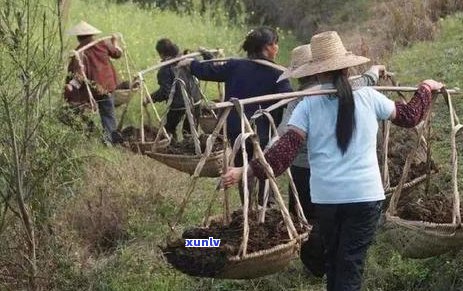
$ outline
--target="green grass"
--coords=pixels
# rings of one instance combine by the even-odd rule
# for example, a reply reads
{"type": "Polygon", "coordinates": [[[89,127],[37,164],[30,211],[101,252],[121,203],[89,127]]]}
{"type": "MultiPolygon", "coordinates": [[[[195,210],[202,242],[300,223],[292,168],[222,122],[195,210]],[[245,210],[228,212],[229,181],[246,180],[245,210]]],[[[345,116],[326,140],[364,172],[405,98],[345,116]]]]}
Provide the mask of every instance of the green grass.
{"type": "Polygon", "coordinates": [[[402,51],[393,57],[390,69],[397,73],[398,77],[403,83],[412,84],[416,84],[420,81],[431,78],[445,83],[448,88],[459,87],[463,87],[463,48],[461,44],[463,41],[463,15],[461,14],[451,17],[440,22],[441,26],[440,31],[441,32],[433,42],[424,42],[415,44],[410,48],[402,51]]]}
{"type": "MultiPolygon", "coordinates": [[[[451,253],[438,257],[422,260],[403,259],[384,242],[384,233],[380,233],[376,244],[370,249],[365,278],[367,289],[372,290],[460,290],[463,284],[458,273],[462,271],[460,266],[463,259],[462,252],[451,253]]],[[[407,85],[415,85],[426,79],[433,79],[443,82],[450,88],[461,86],[463,78],[463,49],[461,45],[463,29],[463,15],[459,14],[441,21],[440,33],[433,42],[424,42],[415,44],[393,56],[390,63],[390,70],[396,73],[398,80],[407,85]]],[[[440,165],[440,173],[430,181],[442,189],[448,189],[449,183],[447,178],[450,172],[450,146],[449,142],[450,126],[448,110],[443,98],[439,98],[433,110],[434,114],[432,122],[433,132],[432,152],[433,158],[440,165]]],[[[457,112],[461,117],[463,113],[463,104],[460,100],[461,96],[453,96],[453,102],[457,112]]],[[[463,169],[460,162],[458,184],[463,185],[461,175],[463,169]]],[[[461,145],[461,134],[457,139],[457,145],[461,145]]],[[[459,149],[459,160],[461,161],[463,157],[459,149]]]]}

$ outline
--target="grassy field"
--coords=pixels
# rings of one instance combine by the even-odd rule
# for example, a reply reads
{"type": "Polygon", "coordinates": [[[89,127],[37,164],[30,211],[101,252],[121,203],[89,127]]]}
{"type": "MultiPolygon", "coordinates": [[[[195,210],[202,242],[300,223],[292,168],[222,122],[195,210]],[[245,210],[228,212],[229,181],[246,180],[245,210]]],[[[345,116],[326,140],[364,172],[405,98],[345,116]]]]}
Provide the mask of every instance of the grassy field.
{"type": "MultiPolygon", "coordinates": [[[[104,148],[96,142],[90,142],[81,150],[92,157],[85,161],[85,173],[80,179],[75,195],[65,203],[55,218],[59,238],[66,247],[66,262],[57,275],[59,284],[57,289],[76,290],[324,290],[324,281],[309,276],[304,272],[301,263],[295,260],[288,269],[278,274],[254,280],[237,281],[193,278],[173,270],[163,259],[159,250],[169,232],[167,223],[175,217],[176,211],[190,181],[189,177],[146,157],[134,155],[119,148],[104,148]],[[105,235],[119,239],[119,243],[103,250],[105,235]]],[[[145,68],[160,60],[154,51],[155,41],[162,37],[169,37],[178,43],[181,48],[218,47],[224,48],[227,55],[235,56],[240,54],[239,47],[248,28],[244,26],[231,26],[224,20],[214,20],[197,15],[185,16],[154,10],[146,11],[129,4],[119,5],[90,1],[74,0],[71,9],[71,23],[86,20],[104,32],[122,32],[133,62],[134,71],[145,68]]],[[[460,252],[426,260],[404,260],[386,244],[381,241],[381,234],[376,244],[371,248],[365,274],[365,290],[462,290],[463,279],[460,275],[463,270],[463,257],[460,252]]],[[[392,59],[390,69],[398,74],[399,80],[412,85],[425,78],[442,80],[451,87],[463,85],[463,49],[460,45],[463,37],[463,15],[442,21],[442,32],[434,43],[420,43],[400,53],[392,59]]],[[[185,214],[182,226],[193,225],[200,222],[207,205],[207,201],[215,186],[215,179],[203,178],[198,184],[185,214]]],[[[281,35],[279,63],[287,64],[290,49],[296,45],[294,39],[281,35]]],[[[138,122],[138,102],[130,104],[130,123],[138,122]]],[[[74,40],[70,38],[68,46],[75,46],[74,40]]],[[[150,88],[155,90],[155,84],[151,80],[150,88]]],[[[454,99],[462,109],[461,101],[454,99]]],[[[216,202],[215,211],[220,207],[216,202]]],[[[120,61],[117,68],[122,68],[120,61]]]]}

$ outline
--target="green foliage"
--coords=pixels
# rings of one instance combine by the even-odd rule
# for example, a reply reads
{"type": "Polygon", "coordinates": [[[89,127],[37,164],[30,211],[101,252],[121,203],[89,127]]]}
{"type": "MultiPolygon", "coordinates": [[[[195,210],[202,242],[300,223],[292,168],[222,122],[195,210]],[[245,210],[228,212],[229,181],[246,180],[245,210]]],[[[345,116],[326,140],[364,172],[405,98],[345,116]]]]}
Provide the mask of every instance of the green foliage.
{"type": "Polygon", "coordinates": [[[444,82],[448,88],[457,87],[463,87],[463,67],[461,61],[463,58],[463,49],[461,46],[463,39],[463,14],[458,14],[454,17],[449,17],[448,19],[441,21],[441,34],[432,42],[423,42],[417,43],[407,49],[397,53],[391,61],[391,70],[397,73],[399,79],[408,84],[415,84],[424,79],[431,78],[444,82]]]}
{"type": "Polygon", "coordinates": [[[0,131],[2,135],[0,142],[0,227],[0,278],[12,278],[11,282],[7,281],[6,286],[34,290],[47,285],[55,266],[51,254],[58,256],[61,252],[56,248],[56,240],[50,235],[53,231],[50,225],[51,220],[57,208],[75,179],[79,169],[79,159],[75,157],[73,147],[79,144],[79,136],[62,127],[55,118],[52,97],[56,96],[61,68],[62,52],[59,37],[59,21],[54,6],[49,6],[50,2],[45,0],[41,1],[19,0],[21,1],[0,1],[3,10],[0,16],[0,84],[0,131]]]}

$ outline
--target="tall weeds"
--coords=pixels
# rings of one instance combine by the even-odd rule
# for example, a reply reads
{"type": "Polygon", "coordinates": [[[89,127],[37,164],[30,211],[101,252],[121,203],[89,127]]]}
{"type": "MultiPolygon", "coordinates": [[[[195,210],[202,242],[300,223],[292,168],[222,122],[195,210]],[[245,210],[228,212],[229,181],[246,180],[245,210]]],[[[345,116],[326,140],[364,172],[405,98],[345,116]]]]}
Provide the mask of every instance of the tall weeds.
{"type": "Polygon", "coordinates": [[[43,268],[47,265],[49,252],[48,245],[52,245],[52,228],[48,223],[53,214],[60,191],[73,177],[75,163],[72,159],[72,145],[74,136],[57,125],[53,113],[51,95],[60,79],[62,65],[62,47],[59,36],[60,23],[56,10],[58,6],[46,1],[19,0],[15,1],[1,0],[0,20],[0,92],[0,171],[0,281],[11,288],[37,290],[43,288],[42,280],[49,268],[43,268]]]}

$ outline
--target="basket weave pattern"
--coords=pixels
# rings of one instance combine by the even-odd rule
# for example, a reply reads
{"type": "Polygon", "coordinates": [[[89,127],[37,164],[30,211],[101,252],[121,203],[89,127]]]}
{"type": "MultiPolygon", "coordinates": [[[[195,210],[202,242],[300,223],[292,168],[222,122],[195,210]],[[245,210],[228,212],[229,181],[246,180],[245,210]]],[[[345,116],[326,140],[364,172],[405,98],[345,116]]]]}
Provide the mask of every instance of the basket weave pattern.
{"type": "Polygon", "coordinates": [[[139,89],[118,89],[114,91],[114,102],[116,107],[126,104],[130,101],[132,97],[138,90],[139,89]]]}
{"type": "MultiPolygon", "coordinates": [[[[179,155],[160,153],[152,151],[149,151],[145,153],[150,157],[168,166],[191,175],[193,174],[202,156],[179,155]]],[[[223,155],[224,151],[223,150],[214,152],[208,157],[204,166],[200,173],[199,177],[220,177],[223,164],[223,155]]]]}

